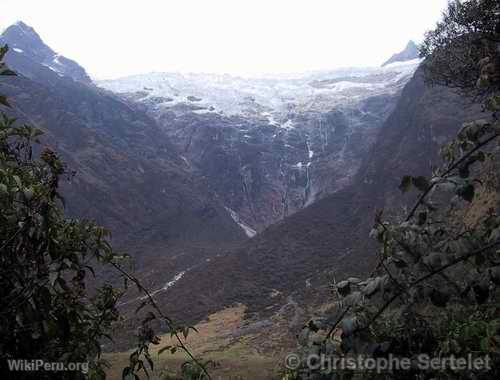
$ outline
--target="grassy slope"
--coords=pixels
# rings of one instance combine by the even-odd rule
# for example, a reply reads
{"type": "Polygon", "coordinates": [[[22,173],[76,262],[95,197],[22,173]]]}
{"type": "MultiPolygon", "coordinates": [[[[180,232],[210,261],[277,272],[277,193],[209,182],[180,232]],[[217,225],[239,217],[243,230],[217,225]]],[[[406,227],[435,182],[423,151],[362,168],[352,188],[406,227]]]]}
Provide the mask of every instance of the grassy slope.
{"type": "MultiPolygon", "coordinates": [[[[246,323],[244,319],[245,307],[241,305],[225,309],[210,316],[207,320],[196,325],[198,333],[190,333],[187,342],[188,346],[193,348],[193,354],[218,363],[217,368],[211,368],[210,372],[214,379],[273,379],[277,373],[277,357],[260,350],[256,341],[258,337],[252,334],[239,336],[235,332],[242,329],[246,323]]],[[[173,344],[170,336],[164,335],[161,339],[161,343],[153,348],[151,352],[155,367],[153,378],[161,379],[164,374],[173,372],[178,369],[186,359],[186,355],[180,351],[173,355],[167,352],[158,355],[158,350],[162,347],[173,344]]],[[[105,354],[105,359],[109,361],[112,365],[108,372],[108,378],[112,380],[121,380],[121,371],[127,365],[130,352],[105,354]]]]}

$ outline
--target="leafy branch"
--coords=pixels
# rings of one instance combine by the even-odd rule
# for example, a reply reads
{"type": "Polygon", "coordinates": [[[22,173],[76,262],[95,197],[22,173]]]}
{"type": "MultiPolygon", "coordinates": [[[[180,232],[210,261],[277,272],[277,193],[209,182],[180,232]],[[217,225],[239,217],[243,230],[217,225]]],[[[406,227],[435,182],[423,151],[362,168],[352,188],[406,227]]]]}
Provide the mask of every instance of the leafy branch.
{"type": "MultiPolygon", "coordinates": [[[[133,275],[124,270],[123,268],[114,262],[109,263],[119,272],[126,278],[136,285],[139,291],[145,294],[149,303],[156,311],[161,318],[166,322],[171,334],[174,336],[179,346],[198,367],[202,370],[206,377],[210,380],[212,379],[210,375],[205,366],[197,359],[195,357],[188,348],[183,341],[178,332],[178,328],[175,327],[172,320],[162,312],[161,308],[158,305],[147,288],[142,285],[139,279],[138,279],[133,275]]],[[[189,328],[183,329],[184,337],[188,337],[187,336],[189,328]]],[[[151,366],[152,368],[152,363],[148,360],[151,366]]],[[[195,327],[190,327],[193,329],[195,327]]],[[[132,355],[136,354],[134,352],[132,355]]],[[[139,354],[141,352],[136,352],[139,354]]]]}
{"type": "Polygon", "coordinates": [[[433,270],[429,273],[412,282],[406,287],[404,291],[397,292],[397,293],[387,300],[385,304],[378,310],[368,323],[362,327],[357,330],[359,331],[366,330],[386,311],[388,307],[404,294],[410,289],[434,276],[441,273],[447,269],[452,267],[473,257],[481,254],[495,247],[500,245],[500,240],[499,240],[481,248],[461,256],[451,261],[447,264],[437,269],[433,270]]]}
{"type": "MultiPolygon", "coordinates": [[[[495,133],[483,141],[482,141],[475,146],[475,148],[468,152],[462,157],[458,160],[449,166],[449,167],[440,177],[445,178],[451,173],[473,156],[474,152],[475,153],[499,137],[500,133],[495,133]]],[[[419,207],[424,201],[426,197],[430,194],[438,182],[432,182],[421,194],[404,221],[408,221],[414,217],[415,213],[419,207]]]]}

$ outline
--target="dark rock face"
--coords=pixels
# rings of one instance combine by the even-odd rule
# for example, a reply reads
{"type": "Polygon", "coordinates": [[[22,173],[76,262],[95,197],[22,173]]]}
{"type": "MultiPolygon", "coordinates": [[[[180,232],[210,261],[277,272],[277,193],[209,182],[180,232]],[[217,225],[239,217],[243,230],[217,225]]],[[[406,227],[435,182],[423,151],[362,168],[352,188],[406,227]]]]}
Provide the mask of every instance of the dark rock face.
{"type": "Polygon", "coordinates": [[[244,137],[239,139],[239,156],[242,160],[239,166],[240,179],[233,177],[234,191],[243,188],[240,204],[234,204],[235,209],[260,229],[276,222],[292,214],[329,194],[334,193],[349,185],[363,158],[373,141],[377,131],[395,102],[395,96],[382,96],[379,100],[381,106],[370,110],[370,102],[361,102],[352,106],[346,105],[327,112],[311,111],[286,115],[294,128],[285,129],[271,125],[251,125],[247,132],[240,132],[244,137]],[[249,210],[241,209],[246,206],[249,210]],[[243,182],[243,186],[238,185],[243,182]]]}
{"type": "Polygon", "coordinates": [[[364,73],[343,72],[289,80],[236,81],[234,85],[249,88],[230,97],[219,84],[205,93],[195,90],[183,79],[164,77],[160,82],[139,80],[119,96],[94,86],[69,70],[57,72],[46,65],[52,51],[30,33],[20,34],[19,25],[0,39],[21,51],[12,50],[7,56],[8,64],[20,73],[19,77],[2,79],[2,93],[12,97],[15,115],[47,131],[45,143],[54,146],[77,175],[64,189],[70,215],[95,219],[111,229],[120,245],[139,258],[141,276],[152,289],[174,282],[167,290],[157,293],[158,300],[169,307],[169,314],[189,321],[203,318],[209,313],[236,302],[246,303],[252,310],[270,312],[284,304],[291,293],[298,300],[306,294],[310,280],[327,283],[333,271],[339,276],[365,271],[370,265],[371,247],[367,237],[375,207],[404,204],[396,189],[400,176],[410,173],[427,174],[436,158],[437,146],[446,141],[471,112],[456,95],[442,88],[427,89],[419,73],[405,86],[414,71],[398,72],[388,69],[364,73]],[[262,232],[249,241],[254,229],[262,232]]]}
{"type": "Polygon", "coordinates": [[[336,192],[350,183],[368,149],[373,142],[378,129],[394,105],[396,96],[380,96],[367,99],[352,107],[343,107],[324,113],[314,111],[287,115],[289,128],[270,123],[265,119],[236,116],[229,117],[214,113],[197,114],[193,112],[161,112],[157,114],[159,121],[172,141],[180,150],[182,155],[202,176],[206,177],[212,188],[221,198],[226,206],[236,212],[249,226],[258,231],[294,213],[326,195],[336,192]]]}
{"type": "Polygon", "coordinates": [[[419,53],[417,45],[412,41],[409,41],[407,45],[404,50],[396,54],[395,54],[387,61],[382,65],[383,67],[396,62],[402,62],[411,60],[419,58],[419,53]]]}
{"type": "Polygon", "coordinates": [[[189,165],[207,180],[213,190],[236,219],[252,230],[245,229],[248,235],[252,236],[251,230],[260,231],[328,195],[341,190],[350,184],[368,151],[374,142],[379,129],[395,105],[401,89],[413,73],[413,68],[405,68],[406,71],[376,70],[357,72],[343,71],[290,80],[268,79],[242,80],[235,78],[206,78],[208,84],[200,83],[200,78],[180,77],[174,74],[160,74],[101,83],[104,87],[119,92],[129,100],[133,101],[158,122],[189,165]],[[201,94],[194,103],[193,96],[174,98],[185,89],[201,94]],[[142,90],[147,83],[149,91],[142,90]],[[215,82],[212,88],[209,81],[215,82]]]}
{"type": "Polygon", "coordinates": [[[187,244],[208,247],[202,252],[185,249],[183,260],[189,261],[188,255],[204,255],[215,246],[233,243],[244,239],[244,234],[203,179],[199,178],[179,156],[178,151],[155,121],[123,100],[86,82],[74,79],[68,70],[63,74],[46,67],[42,60],[52,52],[47,46],[41,46],[38,35],[25,26],[17,25],[8,29],[2,40],[26,50],[20,53],[13,50],[7,54],[7,62],[20,76],[1,79],[2,92],[11,98],[15,115],[45,131],[44,144],[48,144],[62,155],[69,168],[78,172],[73,180],[63,185],[63,193],[67,201],[67,212],[74,217],[95,219],[112,231],[118,246],[126,246],[131,253],[138,253],[142,261],[147,261],[153,252],[156,257],[173,254],[187,244]],[[26,54],[33,41],[37,43],[33,54],[26,54]]]}
{"type": "Polygon", "coordinates": [[[22,22],[18,22],[5,30],[0,39],[0,45],[8,44],[11,49],[11,54],[21,54],[27,57],[31,60],[62,76],[68,77],[76,81],[88,84],[92,82],[90,78],[84,69],[74,61],[54,52],[52,49],[45,44],[35,30],[22,22]]]}
{"type": "MultiPolygon", "coordinates": [[[[382,126],[379,133],[350,185],[332,195],[326,197],[269,228],[244,244],[241,248],[221,256],[187,274],[183,280],[169,292],[168,297],[185,297],[188,291],[196,294],[208,288],[207,284],[199,283],[193,288],[193,279],[199,277],[201,273],[211,273],[203,280],[215,284],[204,295],[204,303],[197,308],[190,308],[191,315],[201,315],[210,310],[236,301],[246,303],[251,310],[265,314],[280,307],[290,294],[296,299],[305,299],[305,303],[314,302],[317,296],[323,301],[328,298],[328,287],[316,288],[312,295],[307,285],[312,278],[319,284],[327,284],[331,280],[364,273],[370,270],[376,258],[373,243],[368,236],[376,209],[399,210],[404,204],[413,204],[413,194],[402,196],[397,187],[403,174],[429,175],[433,164],[438,164],[438,147],[450,139],[465,121],[477,118],[478,109],[447,89],[438,87],[430,88],[423,83],[422,72],[418,72],[406,86],[394,110],[382,126]],[[271,298],[270,294],[280,294],[271,298]]],[[[177,312],[184,314],[185,305],[176,305],[177,312]]],[[[343,117],[335,113],[334,118],[343,117]]]]}

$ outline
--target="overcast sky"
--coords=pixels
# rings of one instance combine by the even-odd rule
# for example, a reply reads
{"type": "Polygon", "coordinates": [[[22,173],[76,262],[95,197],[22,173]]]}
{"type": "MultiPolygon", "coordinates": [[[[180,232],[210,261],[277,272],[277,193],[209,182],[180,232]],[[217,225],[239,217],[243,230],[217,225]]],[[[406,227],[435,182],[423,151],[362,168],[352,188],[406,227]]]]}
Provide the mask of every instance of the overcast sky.
{"type": "Polygon", "coordinates": [[[94,77],[107,78],[154,71],[212,72],[253,75],[259,73],[285,73],[339,67],[379,65],[394,53],[402,49],[410,39],[421,40],[424,32],[434,26],[448,0],[141,0],[0,0],[0,26],[2,30],[17,20],[21,20],[34,27],[48,45],[60,53],[79,62],[94,77]]]}

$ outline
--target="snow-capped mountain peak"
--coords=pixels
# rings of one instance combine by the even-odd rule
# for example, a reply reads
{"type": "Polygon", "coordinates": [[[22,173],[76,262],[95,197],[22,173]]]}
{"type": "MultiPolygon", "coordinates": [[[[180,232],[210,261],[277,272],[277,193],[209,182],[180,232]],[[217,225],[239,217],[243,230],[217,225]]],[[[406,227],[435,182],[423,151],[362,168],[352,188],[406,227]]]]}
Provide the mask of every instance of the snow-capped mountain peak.
{"type": "Polygon", "coordinates": [[[173,109],[182,105],[183,109],[188,108],[198,113],[205,112],[222,113],[226,115],[251,115],[269,119],[269,123],[279,123],[281,116],[288,114],[290,103],[298,110],[325,111],[337,105],[362,99],[380,93],[391,93],[400,90],[402,79],[411,77],[420,62],[419,60],[404,62],[398,62],[382,68],[348,68],[299,74],[289,77],[282,76],[259,78],[245,78],[228,75],[209,74],[151,73],[110,80],[99,81],[97,85],[118,93],[136,93],[141,101],[153,101],[160,107],[173,109]]]}
{"type": "Polygon", "coordinates": [[[398,62],[402,63],[403,62],[414,60],[419,58],[420,54],[419,53],[418,47],[415,42],[410,40],[402,51],[391,56],[391,58],[384,63],[382,67],[398,62]]]}
{"type": "Polygon", "coordinates": [[[19,21],[10,26],[4,31],[0,37],[0,44],[7,44],[11,50],[11,54],[21,54],[35,63],[43,65],[61,76],[72,78],[73,80],[85,83],[91,83],[91,79],[83,68],[74,61],[58,54],[45,44],[35,29],[21,21],[19,21]]]}

